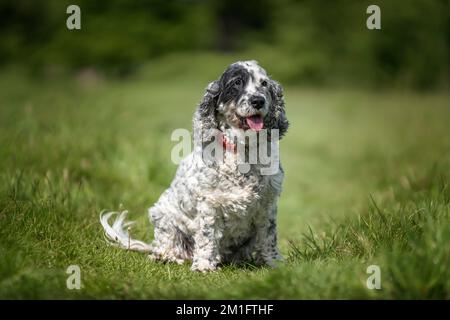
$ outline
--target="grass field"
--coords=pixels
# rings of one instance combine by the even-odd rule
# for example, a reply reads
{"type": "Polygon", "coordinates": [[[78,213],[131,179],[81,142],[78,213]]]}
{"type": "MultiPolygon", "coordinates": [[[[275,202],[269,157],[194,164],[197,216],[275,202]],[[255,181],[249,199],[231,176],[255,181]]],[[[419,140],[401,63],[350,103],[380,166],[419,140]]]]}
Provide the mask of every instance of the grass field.
{"type": "Polygon", "coordinates": [[[379,92],[285,87],[285,95],[291,128],[281,145],[282,162],[287,175],[279,205],[279,236],[281,249],[286,261],[276,269],[224,267],[221,271],[206,275],[189,272],[189,265],[160,264],[149,262],[145,255],[109,247],[105,244],[98,218],[100,210],[126,208],[137,223],[132,230],[132,236],[150,242],[152,235],[146,212],[172,180],[176,167],[170,160],[170,152],[175,143],[170,140],[170,133],[177,128],[191,128],[192,115],[207,83],[222,72],[225,63],[214,63],[212,68],[179,70],[180,65],[169,68],[170,62],[164,61],[159,65],[152,65],[128,81],[108,81],[94,78],[82,83],[75,79],[52,78],[36,81],[13,69],[0,74],[0,298],[119,298],[146,299],[163,298],[284,298],[288,299],[335,298],[389,299],[418,298],[450,298],[450,121],[449,93],[379,92]],[[66,284],[68,265],[80,265],[82,290],[67,290],[66,284]],[[368,265],[378,265],[381,269],[381,290],[369,290],[366,286],[368,265]]]}

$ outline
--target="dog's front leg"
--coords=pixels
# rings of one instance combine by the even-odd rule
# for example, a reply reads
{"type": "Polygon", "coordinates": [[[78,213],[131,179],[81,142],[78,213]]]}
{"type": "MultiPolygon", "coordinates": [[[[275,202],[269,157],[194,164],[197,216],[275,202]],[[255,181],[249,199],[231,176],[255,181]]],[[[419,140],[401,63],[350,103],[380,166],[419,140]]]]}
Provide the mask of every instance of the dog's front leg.
{"type": "Polygon", "coordinates": [[[216,225],[216,220],[215,213],[208,210],[206,211],[202,211],[196,219],[197,230],[194,236],[195,245],[193,255],[193,263],[190,270],[194,271],[207,272],[216,270],[219,262],[220,262],[220,258],[218,246],[221,232],[220,233],[216,225]]]}
{"type": "Polygon", "coordinates": [[[255,263],[258,265],[267,265],[271,267],[276,267],[275,262],[278,260],[282,260],[282,257],[279,251],[277,244],[276,213],[277,209],[275,204],[270,210],[269,208],[268,214],[260,218],[256,224],[257,230],[255,246],[255,263]]]}

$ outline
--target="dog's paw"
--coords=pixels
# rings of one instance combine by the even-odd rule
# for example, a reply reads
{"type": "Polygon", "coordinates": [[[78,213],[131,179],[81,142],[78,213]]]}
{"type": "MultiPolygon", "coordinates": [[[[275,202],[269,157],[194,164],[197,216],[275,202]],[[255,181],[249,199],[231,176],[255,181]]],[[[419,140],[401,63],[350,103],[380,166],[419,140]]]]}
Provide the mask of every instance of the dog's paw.
{"type": "Polygon", "coordinates": [[[276,253],[276,254],[268,256],[261,256],[257,257],[254,261],[256,265],[260,266],[264,266],[275,269],[276,268],[278,267],[280,263],[284,261],[283,257],[278,253],[276,253]]]}
{"type": "Polygon", "coordinates": [[[277,261],[274,259],[269,259],[271,260],[266,260],[264,264],[266,266],[273,269],[277,268],[277,261]]]}
{"type": "Polygon", "coordinates": [[[206,259],[195,259],[190,269],[192,270],[190,271],[195,271],[204,273],[208,272],[212,272],[218,270],[217,263],[215,263],[206,259]]]}
{"type": "Polygon", "coordinates": [[[150,261],[155,262],[171,262],[176,263],[180,265],[181,265],[186,261],[183,259],[175,256],[161,255],[163,254],[154,253],[150,253],[148,257],[150,261]]]}
{"type": "Polygon", "coordinates": [[[155,262],[159,262],[164,260],[162,255],[157,253],[152,253],[148,255],[148,259],[151,261],[155,262]]]}

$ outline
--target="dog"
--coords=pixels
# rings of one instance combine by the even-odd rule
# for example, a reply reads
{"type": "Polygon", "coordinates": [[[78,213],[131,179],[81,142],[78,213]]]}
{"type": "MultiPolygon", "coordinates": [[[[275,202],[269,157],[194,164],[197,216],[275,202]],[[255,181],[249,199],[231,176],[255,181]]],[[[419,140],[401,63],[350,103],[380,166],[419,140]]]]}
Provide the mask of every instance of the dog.
{"type": "MultiPolygon", "coordinates": [[[[261,163],[250,164],[245,173],[241,171],[237,162],[236,145],[241,143],[246,132],[260,133],[265,129],[270,131],[266,140],[270,143],[271,132],[276,131],[280,140],[285,134],[289,125],[286,115],[282,86],[270,78],[266,72],[257,62],[253,61],[239,61],[230,65],[219,78],[208,85],[206,92],[195,113],[193,121],[194,151],[181,161],[171,185],[160,197],[154,206],[149,209],[149,217],[154,226],[154,241],[150,244],[130,238],[128,231],[131,222],[125,222],[127,212],[102,212],[99,217],[107,239],[110,243],[125,249],[147,252],[152,260],[158,261],[182,263],[192,261],[191,270],[205,272],[217,270],[223,264],[241,264],[246,263],[275,267],[278,260],[283,260],[277,245],[277,202],[281,193],[284,173],[280,163],[275,173],[266,175],[261,174],[261,163]],[[212,141],[220,141],[223,148],[223,160],[206,163],[202,152],[212,141]],[[110,225],[109,220],[112,215],[117,215],[114,223],[110,225]]],[[[264,139],[259,138],[257,145],[265,143],[264,139]]]]}

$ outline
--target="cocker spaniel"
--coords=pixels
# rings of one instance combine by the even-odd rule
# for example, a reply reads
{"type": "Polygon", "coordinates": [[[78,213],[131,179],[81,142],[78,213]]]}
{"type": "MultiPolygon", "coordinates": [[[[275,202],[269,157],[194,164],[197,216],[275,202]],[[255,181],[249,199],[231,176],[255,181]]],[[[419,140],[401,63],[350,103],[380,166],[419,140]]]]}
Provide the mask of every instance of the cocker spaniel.
{"type": "Polygon", "coordinates": [[[182,160],[170,186],[160,197],[156,204],[149,209],[149,217],[154,226],[154,241],[150,244],[130,238],[127,228],[132,222],[125,222],[127,212],[102,212],[99,217],[107,239],[110,243],[125,249],[148,252],[153,260],[178,262],[192,261],[191,270],[204,272],[216,270],[222,263],[243,263],[248,262],[258,265],[274,266],[281,257],[277,245],[276,219],[277,211],[277,200],[281,192],[284,173],[278,161],[275,170],[265,174],[261,172],[268,165],[253,161],[242,170],[238,158],[247,157],[260,146],[268,144],[270,155],[276,155],[278,140],[286,133],[289,124],[286,118],[282,87],[268,76],[265,70],[255,61],[240,61],[230,65],[217,81],[210,83],[193,119],[194,151],[182,160]],[[212,144],[215,148],[213,159],[205,156],[205,150],[212,144]],[[248,133],[257,134],[256,143],[247,143],[248,133]],[[111,226],[108,219],[117,213],[116,221],[111,226]]]}

